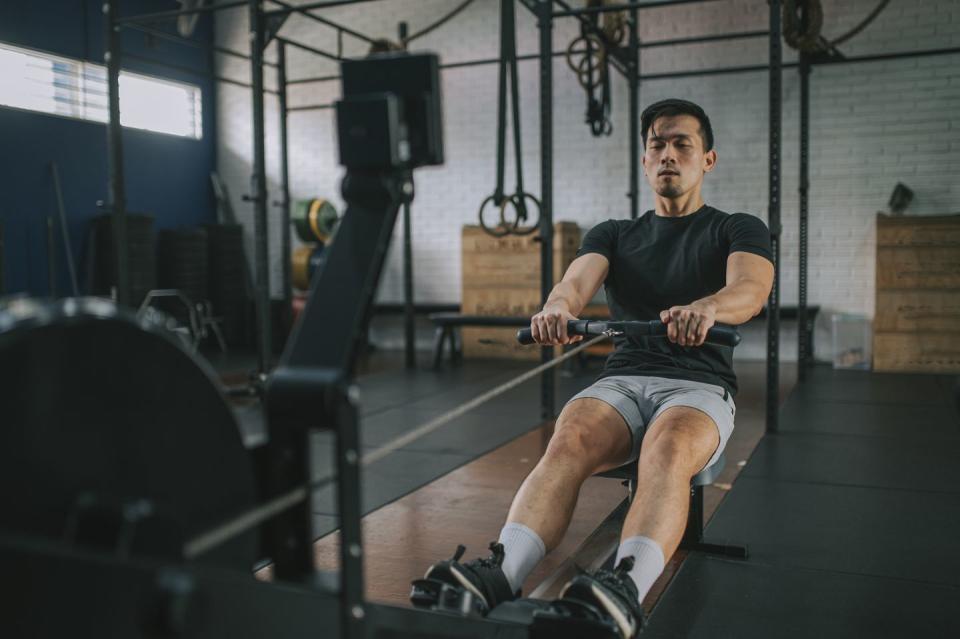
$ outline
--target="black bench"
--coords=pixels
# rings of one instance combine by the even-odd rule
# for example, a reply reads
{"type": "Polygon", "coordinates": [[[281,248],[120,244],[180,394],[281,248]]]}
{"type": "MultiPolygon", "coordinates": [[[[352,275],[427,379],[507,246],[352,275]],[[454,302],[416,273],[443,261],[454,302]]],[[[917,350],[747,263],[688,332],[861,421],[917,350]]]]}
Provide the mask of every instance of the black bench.
{"type": "MultiPolygon", "coordinates": [[[[433,351],[433,367],[438,370],[441,366],[445,347],[449,348],[451,362],[458,362],[462,356],[462,339],[457,329],[465,326],[472,327],[504,327],[525,328],[530,326],[530,317],[522,317],[467,315],[456,313],[433,313],[428,316],[435,328],[433,351]]],[[[594,319],[599,320],[608,318],[586,316],[581,319],[594,319]]]]}
{"type": "Polygon", "coordinates": [[[433,351],[433,367],[437,369],[441,368],[444,346],[448,344],[450,353],[450,362],[460,361],[462,354],[462,340],[457,329],[463,326],[482,327],[511,327],[522,328],[530,325],[530,317],[515,317],[468,315],[457,313],[433,313],[428,316],[435,327],[435,331],[433,351]]]}

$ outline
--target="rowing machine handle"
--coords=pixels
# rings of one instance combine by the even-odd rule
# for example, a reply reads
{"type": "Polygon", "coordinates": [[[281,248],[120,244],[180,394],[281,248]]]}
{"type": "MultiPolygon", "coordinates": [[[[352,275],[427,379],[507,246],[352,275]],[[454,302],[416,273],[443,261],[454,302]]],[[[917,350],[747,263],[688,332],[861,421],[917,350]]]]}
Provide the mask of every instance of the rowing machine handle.
{"type": "MultiPolygon", "coordinates": [[[[714,326],[708,330],[705,342],[714,345],[734,347],[740,343],[741,337],[739,333],[735,328],[724,326],[714,326]]],[[[648,327],[641,333],[647,336],[667,338],[667,326],[658,320],[646,322],[635,322],[639,325],[644,323],[648,327]]],[[[586,320],[569,320],[568,325],[568,334],[578,335],[595,334],[583,332],[588,323],[586,320]]],[[[530,328],[519,329],[516,340],[522,345],[534,344],[530,328]]],[[[631,324],[634,322],[612,322],[610,324],[631,324]]],[[[589,322],[595,325],[607,323],[595,322],[589,322]]]]}

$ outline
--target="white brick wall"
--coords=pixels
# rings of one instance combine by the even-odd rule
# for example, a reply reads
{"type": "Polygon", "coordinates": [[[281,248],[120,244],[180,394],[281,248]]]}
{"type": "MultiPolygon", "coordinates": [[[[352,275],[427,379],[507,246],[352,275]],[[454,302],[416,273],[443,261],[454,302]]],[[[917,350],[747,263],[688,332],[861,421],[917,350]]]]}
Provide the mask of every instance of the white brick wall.
{"type": "MultiPolygon", "coordinates": [[[[960,211],[960,181],[951,178],[960,170],[960,55],[953,55],[816,67],[811,78],[809,301],[825,310],[872,314],[874,301],[874,215],[883,209],[897,180],[915,190],[912,214],[940,214],[960,211]]],[[[478,203],[493,190],[495,174],[496,65],[443,71],[447,165],[419,171],[413,210],[416,300],[423,302],[460,301],[459,227],[475,222],[478,203]]],[[[767,72],[754,72],[703,77],[649,80],[641,83],[641,106],[671,95],[700,102],[712,119],[720,162],[705,184],[705,201],[719,208],[767,217],[767,72]]],[[[613,137],[594,139],[583,122],[585,97],[561,58],[554,63],[555,220],[574,220],[586,228],[606,218],[627,216],[627,98],[625,81],[618,77],[613,87],[613,137]]],[[[840,48],[848,56],[960,46],[960,0],[891,3],[872,25],[840,48]]],[[[292,195],[295,199],[320,195],[340,202],[333,111],[294,112],[289,118],[292,195]]],[[[767,3],[761,0],[724,0],[641,12],[641,41],[762,29],[767,25],[767,3]]],[[[252,208],[238,199],[248,188],[251,155],[249,90],[221,83],[218,108],[219,170],[228,183],[241,219],[250,220],[252,208]]],[[[798,77],[795,69],[784,71],[782,300],[786,305],[797,302],[798,77]]],[[[454,21],[418,41],[416,48],[437,51],[444,63],[495,57],[498,51],[498,1],[478,0],[454,21]]],[[[702,68],[765,64],[768,41],[761,39],[643,50],[642,71],[647,74],[702,68]]],[[[459,0],[385,0],[327,10],[324,15],[368,35],[393,37],[401,19],[414,31],[457,4],[459,0]]],[[[539,195],[539,119],[537,62],[520,63],[525,181],[529,190],[539,195]]],[[[846,32],[875,6],[875,0],[824,0],[826,38],[846,32]]],[[[336,49],[335,31],[308,19],[293,15],[280,31],[284,36],[332,51],[336,49]]],[[[216,37],[221,44],[246,50],[246,12],[238,9],[219,14],[216,37]]],[[[304,52],[288,52],[289,78],[336,75],[336,64],[304,52]]],[[[292,86],[290,104],[324,104],[339,97],[339,81],[292,86]]],[[[276,99],[267,96],[267,157],[270,188],[276,193],[279,171],[276,99]]],[[[392,302],[402,299],[400,254],[393,250],[379,297],[392,302]]],[[[534,18],[518,5],[518,46],[521,53],[535,53],[538,39],[534,18]]],[[[272,290],[279,286],[279,210],[271,209],[272,290]]],[[[243,81],[250,76],[246,62],[219,56],[220,73],[243,81]]],[[[556,21],[554,48],[565,48],[577,31],[573,19],[556,21]]],[[[361,55],[367,46],[345,36],[345,54],[361,55]]],[[[641,211],[652,207],[651,191],[641,182],[641,211]]],[[[268,86],[274,86],[272,69],[267,69],[268,86]]],[[[514,180],[508,163],[508,189],[514,180]]],[[[796,57],[785,47],[787,61],[796,57]]]]}

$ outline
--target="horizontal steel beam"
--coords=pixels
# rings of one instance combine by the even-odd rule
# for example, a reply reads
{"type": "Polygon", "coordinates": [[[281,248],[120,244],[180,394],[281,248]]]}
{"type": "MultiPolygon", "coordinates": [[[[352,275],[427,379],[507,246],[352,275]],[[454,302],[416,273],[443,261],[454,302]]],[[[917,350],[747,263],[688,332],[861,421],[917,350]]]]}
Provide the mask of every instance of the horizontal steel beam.
{"type": "MultiPolygon", "coordinates": [[[[343,59],[336,55],[323,50],[319,49],[285,38],[277,38],[277,40],[291,46],[337,62],[341,61],[343,59]]],[[[291,82],[287,81],[289,85],[291,82]]]]}
{"type": "Polygon", "coordinates": [[[324,1],[314,2],[301,5],[295,7],[291,6],[265,12],[265,14],[268,18],[281,15],[285,15],[295,12],[300,12],[346,5],[370,2],[375,0],[326,0],[324,1]]]}
{"type": "Polygon", "coordinates": [[[333,109],[335,105],[333,104],[320,104],[318,105],[306,105],[289,107],[285,110],[288,112],[304,111],[321,110],[326,110],[333,109]]]}
{"type": "Polygon", "coordinates": [[[717,0],[654,0],[656,1],[632,4],[628,3],[613,5],[604,5],[556,11],[552,14],[554,18],[580,16],[613,12],[626,11],[633,9],[646,9],[659,8],[677,5],[697,3],[713,2],[717,0]]]}
{"type": "MultiPolygon", "coordinates": [[[[209,50],[239,58],[249,60],[250,56],[241,52],[217,45],[212,45],[208,43],[183,37],[157,29],[138,24],[130,24],[126,27],[134,30],[175,43],[202,49],[209,50]]],[[[276,63],[264,60],[264,64],[273,67],[277,67],[276,63]]]]}
{"type": "Polygon", "coordinates": [[[249,6],[248,0],[234,0],[234,1],[182,10],[173,10],[121,17],[116,19],[113,23],[121,25],[135,23],[142,23],[153,22],[167,19],[176,18],[183,15],[189,15],[213,12],[226,9],[249,6]]]}
{"type": "Polygon", "coordinates": [[[298,14],[335,29],[353,37],[373,45],[375,39],[353,30],[345,26],[317,15],[305,9],[290,4],[281,0],[267,0],[272,3],[278,5],[298,14]]]}
{"type": "MultiPolygon", "coordinates": [[[[848,57],[840,59],[830,59],[815,61],[811,61],[811,66],[827,66],[837,64],[842,64],[903,59],[941,55],[960,54],[960,47],[954,47],[919,51],[911,51],[848,57]]],[[[740,73],[764,71],[769,71],[769,65],[752,65],[747,66],[719,68],[671,72],[656,74],[640,74],[640,80],[650,80],[740,73]]],[[[798,62],[782,63],[782,68],[795,68],[800,66],[798,62]]]]}
{"type": "MultiPolygon", "coordinates": [[[[662,73],[642,74],[638,77],[642,80],[650,80],[671,78],[704,76],[750,72],[765,71],[769,69],[768,65],[750,65],[744,66],[694,70],[662,73]]],[[[863,62],[960,53],[960,47],[925,51],[907,52],[851,57],[840,60],[816,62],[812,64],[829,64],[863,62]]],[[[440,69],[450,69],[497,64],[499,58],[488,58],[441,65],[440,69]]],[[[336,81],[340,79],[340,75],[329,75],[288,80],[288,84],[300,84],[336,81]]],[[[531,60],[539,58],[538,54],[518,55],[517,60],[531,60]]],[[[784,63],[782,67],[787,68],[797,67],[799,63],[784,63]]],[[[561,57],[565,53],[557,52],[553,57],[561,57]]]]}
{"type": "Polygon", "coordinates": [[[729,34],[723,34],[653,41],[642,43],[639,45],[640,49],[703,43],[761,37],[769,37],[769,31],[751,31],[729,34]]]}

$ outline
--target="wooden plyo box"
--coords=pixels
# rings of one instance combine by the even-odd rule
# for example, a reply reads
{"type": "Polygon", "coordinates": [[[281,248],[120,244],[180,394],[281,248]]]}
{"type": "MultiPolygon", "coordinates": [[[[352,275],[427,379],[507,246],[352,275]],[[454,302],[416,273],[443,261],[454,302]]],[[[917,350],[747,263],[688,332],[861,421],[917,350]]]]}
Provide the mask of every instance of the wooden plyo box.
{"type": "Polygon", "coordinates": [[[909,217],[891,217],[881,214],[877,219],[876,299],[873,349],[874,369],[880,371],[925,372],[947,373],[960,372],[960,215],[909,217]]]}
{"type": "MultiPolygon", "coordinates": [[[[461,312],[468,315],[519,316],[529,317],[541,309],[540,271],[540,243],[535,239],[537,235],[493,237],[478,226],[464,226],[462,232],[462,291],[461,312]]],[[[463,327],[462,332],[463,356],[475,358],[502,358],[535,361],[540,360],[540,348],[518,345],[515,338],[516,328],[463,327]]],[[[575,256],[580,244],[581,234],[577,223],[559,222],[554,225],[553,252],[553,282],[558,283],[575,256]]]]}

